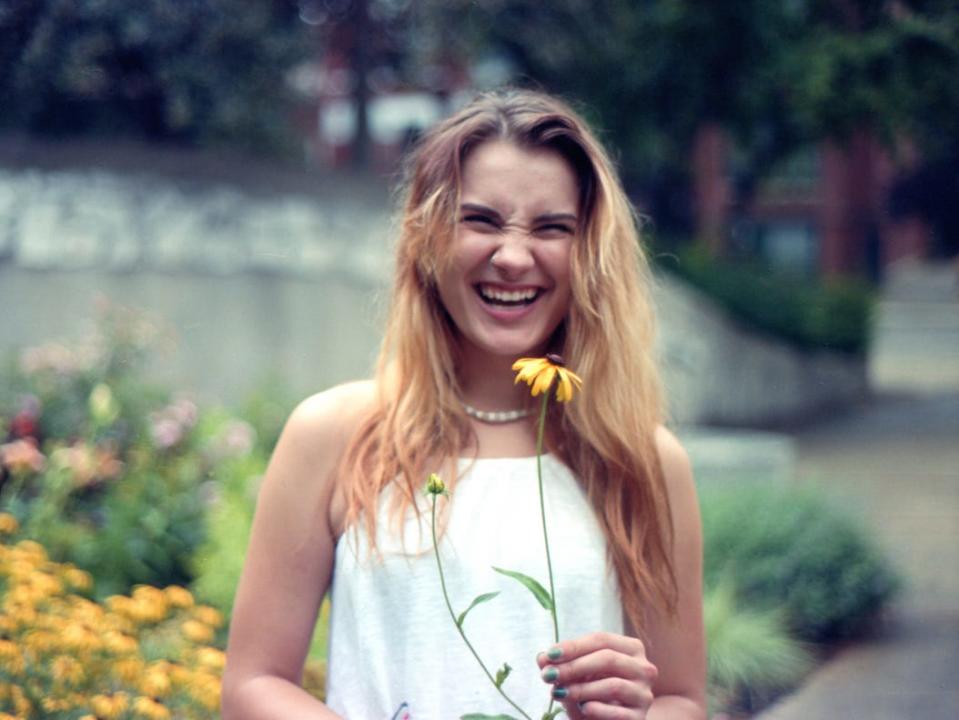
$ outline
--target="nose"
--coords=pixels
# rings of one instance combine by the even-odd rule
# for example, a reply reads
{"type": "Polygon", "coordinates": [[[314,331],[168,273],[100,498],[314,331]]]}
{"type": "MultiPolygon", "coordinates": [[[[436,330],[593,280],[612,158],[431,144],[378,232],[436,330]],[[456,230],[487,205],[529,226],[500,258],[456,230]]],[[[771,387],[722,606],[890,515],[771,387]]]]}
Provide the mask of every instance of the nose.
{"type": "Polygon", "coordinates": [[[490,258],[490,264],[505,277],[517,277],[534,267],[535,261],[529,243],[529,238],[523,233],[517,231],[503,233],[498,244],[490,258]]]}

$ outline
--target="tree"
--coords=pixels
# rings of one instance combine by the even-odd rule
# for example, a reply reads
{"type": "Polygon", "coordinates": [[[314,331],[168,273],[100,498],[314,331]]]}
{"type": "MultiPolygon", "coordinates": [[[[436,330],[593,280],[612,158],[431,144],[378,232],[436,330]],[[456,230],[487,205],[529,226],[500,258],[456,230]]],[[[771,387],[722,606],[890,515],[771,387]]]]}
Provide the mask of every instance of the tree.
{"type": "Polygon", "coordinates": [[[491,48],[506,54],[519,69],[521,78],[584,103],[585,112],[603,129],[618,152],[626,183],[651,199],[659,224],[689,230],[690,219],[682,198],[688,195],[690,152],[697,130],[712,123],[724,129],[736,143],[737,193],[746,199],[776,164],[802,146],[829,137],[842,138],[864,126],[890,140],[900,133],[912,135],[932,154],[942,153],[959,110],[959,12],[949,0],[800,0],[772,3],[761,0],[729,0],[719,3],[672,0],[453,0],[424,3],[436,26],[474,56],[491,48]]]}
{"type": "Polygon", "coordinates": [[[275,147],[282,142],[289,101],[285,73],[309,53],[304,26],[299,20],[296,6],[282,0],[240,3],[229,0],[196,0],[192,2],[149,0],[133,3],[120,0],[13,0],[0,13],[0,34],[5,40],[0,51],[0,125],[38,133],[83,134],[121,134],[186,142],[225,142],[251,147],[275,147]]]}

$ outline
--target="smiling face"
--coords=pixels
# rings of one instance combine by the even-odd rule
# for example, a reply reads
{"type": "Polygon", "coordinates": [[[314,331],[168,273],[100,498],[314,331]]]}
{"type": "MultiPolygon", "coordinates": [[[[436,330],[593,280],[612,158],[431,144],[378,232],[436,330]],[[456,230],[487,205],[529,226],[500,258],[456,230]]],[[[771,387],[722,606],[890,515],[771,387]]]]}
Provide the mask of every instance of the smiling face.
{"type": "Polygon", "coordinates": [[[577,231],[579,187],[570,165],[558,152],[545,148],[525,149],[503,139],[484,142],[467,155],[462,168],[461,200],[449,261],[438,277],[438,291],[444,306],[454,322],[464,351],[509,358],[544,353],[549,340],[568,312],[570,300],[570,258],[577,231]]]}

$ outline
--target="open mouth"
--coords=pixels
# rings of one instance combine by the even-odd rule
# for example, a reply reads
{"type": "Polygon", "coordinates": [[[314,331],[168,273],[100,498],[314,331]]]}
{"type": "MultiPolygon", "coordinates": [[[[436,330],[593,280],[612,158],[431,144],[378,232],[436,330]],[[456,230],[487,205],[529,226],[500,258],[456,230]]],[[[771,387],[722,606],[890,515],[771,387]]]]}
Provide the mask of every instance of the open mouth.
{"type": "Polygon", "coordinates": [[[519,290],[508,290],[485,284],[479,284],[475,286],[481,299],[488,305],[500,307],[524,307],[533,303],[542,292],[542,288],[527,288],[519,290]]]}

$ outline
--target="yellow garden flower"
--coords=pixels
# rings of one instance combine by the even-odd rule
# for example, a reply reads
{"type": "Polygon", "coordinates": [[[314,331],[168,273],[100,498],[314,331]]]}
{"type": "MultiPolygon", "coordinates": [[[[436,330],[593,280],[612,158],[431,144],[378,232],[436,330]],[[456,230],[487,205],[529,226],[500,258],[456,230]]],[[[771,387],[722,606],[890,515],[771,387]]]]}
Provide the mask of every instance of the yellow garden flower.
{"type": "Polygon", "coordinates": [[[171,717],[170,712],[166,706],[156,700],[143,696],[139,696],[135,701],[133,705],[133,710],[136,717],[143,717],[152,720],[166,720],[171,717]]]}
{"type": "Polygon", "coordinates": [[[556,399],[560,402],[567,402],[572,399],[575,391],[581,389],[582,381],[575,373],[566,368],[562,358],[553,354],[540,358],[521,358],[514,363],[512,368],[517,374],[515,382],[525,381],[531,388],[531,393],[534,397],[550,390],[557,379],[556,399]]]}
{"type": "Polygon", "coordinates": [[[120,692],[109,695],[102,694],[94,696],[90,701],[90,706],[97,718],[104,720],[112,720],[122,715],[127,708],[129,703],[129,698],[127,694],[123,692],[120,692]]]}
{"type": "Polygon", "coordinates": [[[213,711],[220,707],[221,691],[221,679],[215,675],[207,673],[196,673],[189,685],[188,691],[191,697],[195,699],[198,703],[208,710],[213,711]]]}
{"type": "Polygon", "coordinates": [[[19,524],[15,517],[8,513],[0,513],[0,534],[14,534],[19,528],[19,524]]]}
{"type": "Polygon", "coordinates": [[[164,590],[167,600],[173,607],[182,608],[188,608],[194,606],[194,599],[191,593],[183,587],[177,586],[167,586],[164,590]]]}
{"type": "Polygon", "coordinates": [[[70,587],[76,590],[85,591],[91,589],[92,585],[92,578],[89,573],[72,566],[67,566],[63,572],[63,578],[70,587]]]}
{"type": "Polygon", "coordinates": [[[199,621],[191,619],[184,622],[181,627],[181,631],[184,637],[197,644],[207,643],[213,640],[214,632],[210,626],[199,621]]]}
{"type": "Polygon", "coordinates": [[[82,665],[75,658],[64,655],[59,655],[52,660],[51,667],[51,674],[56,681],[65,684],[77,685],[84,680],[84,671],[82,665]]]}
{"type": "Polygon", "coordinates": [[[171,686],[170,680],[164,668],[151,668],[142,678],[139,688],[144,694],[155,698],[165,696],[170,692],[171,686]]]}
{"type": "Polygon", "coordinates": [[[196,652],[196,661],[199,666],[209,668],[216,671],[222,671],[225,665],[225,655],[221,650],[211,647],[201,647],[196,652]]]}
{"type": "Polygon", "coordinates": [[[223,615],[217,610],[209,606],[198,606],[193,611],[193,617],[201,622],[206,624],[213,628],[219,628],[223,623],[223,615]]]}

